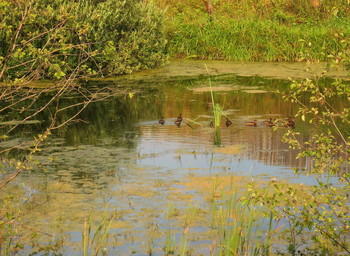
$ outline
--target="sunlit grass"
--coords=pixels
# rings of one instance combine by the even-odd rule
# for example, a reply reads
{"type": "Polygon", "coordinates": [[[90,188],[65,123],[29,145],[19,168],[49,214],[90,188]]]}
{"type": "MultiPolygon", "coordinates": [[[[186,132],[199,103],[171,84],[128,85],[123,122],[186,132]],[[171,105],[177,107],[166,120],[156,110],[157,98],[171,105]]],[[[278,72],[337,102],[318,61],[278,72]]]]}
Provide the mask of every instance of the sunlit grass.
{"type": "MultiPolygon", "coordinates": [[[[229,187],[230,188],[218,186],[219,180],[213,180],[212,194],[213,196],[211,209],[212,222],[214,230],[216,230],[218,238],[212,250],[215,252],[214,255],[268,255],[270,244],[264,238],[261,240],[258,230],[267,230],[263,223],[264,216],[258,206],[249,204],[249,201],[245,199],[246,194],[233,188],[233,181],[229,187]],[[215,196],[220,194],[220,197],[215,196]]],[[[271,224],[266,232],[270,234],[271,224]]]]}
{"type": "MultiPolygon", "coordinates": [[[[210,89],[212,105],[213,109],[212,108],[214,120],[214,135],[213,133],[214,140],[214,144],[218,146],[222,145],[221,144],[221,133],[220,128],[221,118],[223,114],[223,110],[220,104],[216,103],[214,99],[214,94],[210,77],[209,75],[208,80],[210,89]]],[[[207,66],[205,64],[205,67],[208,73],[209,73],[207,66]]]]}
{"type": "Polygon", "coordinates": [[[221,59],[239,61],[315,61],[319,60],[323,61],[327,60],[327,56],[333,52],[337,51],[342,40],[334,36],[340,33],[350,35],[350,28],[341,21],[337,22],[331,22],[333,27],[325,23],[300,23],[285,24],[271,20],[222,20],[219,17],[209,22],[204,20],[193,23],[184,24],[179,19],[176,33],[171,39],[169,48],[171,55],[193,58],[206,59],[221,59]]]}
{"type": "Polygon", "coordinates": [[[93,231],[92,222],[92,217],[90,217],[88,221],[86,220],[85,219],[84,226],[84,230],[82,234],[82,254],[83,256],[98,255],[103,254],[107,247],[106,245],[107,241],[107,239],[111,226],[114,220],[114,215],[113,215],[109,218],[104,217],[102,221],[100,223],[95,231],[93,231]]]}

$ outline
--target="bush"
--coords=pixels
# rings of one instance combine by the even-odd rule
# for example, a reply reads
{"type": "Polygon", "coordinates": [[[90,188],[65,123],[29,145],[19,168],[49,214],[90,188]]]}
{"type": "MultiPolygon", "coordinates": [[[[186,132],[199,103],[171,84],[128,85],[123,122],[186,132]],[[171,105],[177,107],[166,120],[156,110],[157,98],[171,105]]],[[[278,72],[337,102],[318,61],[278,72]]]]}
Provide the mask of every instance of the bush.
{"type": "Polygon", "coordinates": [[[142,69],[151,68],[161,64],[166,60],[166,41],[163,31],[162,22],[163,16],[161,11],[154,6],[138,0],[125,1],[121,0],[112,0],[100,1],[88,0],[76,2],[61,0],[49,1],[45,0],[29,2],[25,1],[13,1],[5,0],[0,3],[0,47],[0,80],[12,80],[20,78],[33,79],[45,78],[60,79],[72,74],[81,76],[98,74],[109,75],[128,73],[142,69]]]}
{"type": "MultiPolygon", "coordinates": [[[[291,129],[285,134],[284,139],[292,148],[298,148],[301,152],[297,158],[307,158],[312,168],[302,171],[314,177],[317,183],[306,190],[306,186],[298,188],[290,185],[282,185],[272,181],[265,190],[252,186],[252,199],[266,206],[268,212],[272,211],[277,218],[288,224],[282,237],[288,242],[287,250],[292,255],[344,255],[350,253],[349,241],[350,237],[350,203],[349,199],[350,179],[350,174],[348,170],[350,162],[350,134],[348,128],[350,124],[350,112],[349,105],[337,108],[331,103],[342,97],[350,100],[350,89],[348,84],[338,81],[323,86],[315,80],[294,81],[285,93],[284,98],[301,106],[296,115],[303,122],[308,122],[310,126],[314,125],[314,129],[310,129],[307,140],[302,143],[301,134],[291,129]],[[304,102],[308,102],[307,106],[304,102]]],[[[339,56],[346,58],[340,60],[347,63],[349,58],[343,53],[348,50],[345,46],[339,51],[337,56],[333,56],[335,61],[339,62],[339,56]]]]}

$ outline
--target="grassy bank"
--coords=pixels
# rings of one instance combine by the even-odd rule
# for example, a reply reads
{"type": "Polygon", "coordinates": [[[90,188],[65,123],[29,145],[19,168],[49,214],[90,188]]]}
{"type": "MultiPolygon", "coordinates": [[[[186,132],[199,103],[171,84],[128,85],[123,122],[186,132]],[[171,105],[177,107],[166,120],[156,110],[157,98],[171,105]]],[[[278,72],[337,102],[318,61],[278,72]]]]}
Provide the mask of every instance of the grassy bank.
{"type": "MultiPolygon", "coordinates": [[[[315,24],[305,24],[285,25],[274,21],[264,20],[228,20],[226,21],[220,20],[210,21],[195,24],[183,24],[171,38],[170,51],[171,56],[184,57],[191,57],[203,59],[219,59],[249,61],[294,61],[317,60],[326,60],[328,55],[338,51],[342,46],[341,40],[343,40],[342,32],[345,37],[350,35],[350,28],[342,22],[332,22],[333,26],[324,23],[315,24]]],[[[179,25],[183,22],[177,21],[179,25]]]]}
{"type": "Polygon", "coordinates": [[[167,10],[168,21],[167,25],[169,42],[169,52],[172,57],[187,58],[236,60],[243,61],[306,61],[327,60],[327,56],[336,54],[342,49],[348,47],[346,40],[350,35],[350,17],[347,8],[350,4],[343,1],[324,1],[320,7],[316,8],[312,6],[311,2],[305,0],[293,1],[258,1],[252,2],[248,0],[244,1],[213,1],[212,14],[209,14],[203,3],[186,0],[179,3],[170,1],[157,4],[167,10]]]}

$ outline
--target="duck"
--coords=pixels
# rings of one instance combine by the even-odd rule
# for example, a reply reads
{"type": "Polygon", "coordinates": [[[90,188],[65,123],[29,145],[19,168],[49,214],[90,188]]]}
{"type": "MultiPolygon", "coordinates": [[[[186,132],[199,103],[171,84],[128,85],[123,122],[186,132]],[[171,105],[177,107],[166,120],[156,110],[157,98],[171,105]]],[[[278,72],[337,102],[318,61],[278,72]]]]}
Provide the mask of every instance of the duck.
{"type": "Polygon", "coordinates": [[[176,121],[182,122],[183,118],[182,119],[182,114],[178,114],[180,115],[178,116],[176,121]]]}
{"type": "Polygon", "coordinates": [[[271,123],[267,123],[266,126],[271,127],[277,126],[272,122],[271,123]]]}
{"type": "Polygon", "coordinates": [[[230,119],[226,117],[226,127],[230,127],[228,126],[232,125],[232,121],[230,120],[228,120],[230,119]]]}
{"type": "Polygon", "coordinates": [[[257,120],[253,120],[255,121],[247,122],[244,124],[247,126],[251,126],[256,127],[257,125],[257,120]]]}
{"type": "Polygon", "coordinates": [[[267,125],[268,123],[272,122],[272,118],[271,118],[268,120],[262,121],[263,124],[267,125]]]}
{"type": "Polygon", "coordinates": [[[269,119],[271,120],[266,120],[262,122],[264,124],[269,127],[271,127],[275,126],[275,125],[272,120],[272,118],[269,119]]]}
{"type": "Polygon", "coordinates": [[[182,114],[179,114],[179,115],[175,121],[175,123],[179,128],[183,119],[182,114]]]}
{"type": "Polygon", "coordinates": [[[164,117],[162,116],[160,120],[157,122],[161,125],[164,125],[165,123],[164,117]]]}
{"type": "Polygon", "coordinates": [[[288,127],[289,129],[289,127],[293,129],[295,128],[295,120],[294,122],[293,118],[289,117],[286,123],[285,122],[285,127],[288,127]]]}

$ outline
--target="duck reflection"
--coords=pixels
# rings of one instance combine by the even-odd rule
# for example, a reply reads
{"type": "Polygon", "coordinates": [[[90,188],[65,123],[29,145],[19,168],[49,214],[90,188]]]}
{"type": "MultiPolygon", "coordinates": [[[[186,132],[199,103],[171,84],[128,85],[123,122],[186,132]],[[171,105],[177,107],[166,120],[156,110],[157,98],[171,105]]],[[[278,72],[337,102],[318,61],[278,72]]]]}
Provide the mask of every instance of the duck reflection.
{"type": "Polygon", "coordinates": [[[266,120],[262,122],[264,124],[269,127],[271,127],[275,126],[274,121],[273,123],[272,118],[268,119],[270,120],[266,120]]]}
{"type": "Polygon", "coordinates": [[[176,120],[175,122],[175,126],[176,124],[178,128],[179,127],[181,126],[181,123],[183,119],[182,114],[179,114],[179,115],[176,120]]]}
{"type": "Polygon", "coordinates": [[[226,118],[226,123],[225,123],[227,128],[228,127],[233,124],[232,123],[232,122],[227,116],[226,118]]]}
{"type": "Polygon", "coordinates": [[[245,124],[246,126],[257,127],[257,120],[253,120],[255,121],[247,122],[245,124]]]}

